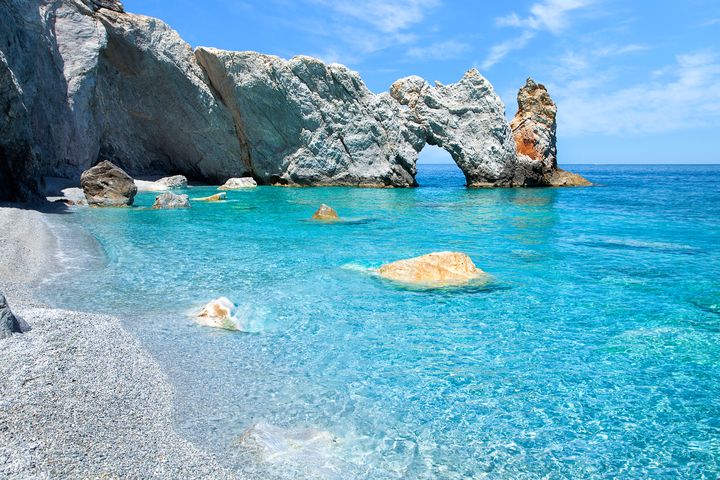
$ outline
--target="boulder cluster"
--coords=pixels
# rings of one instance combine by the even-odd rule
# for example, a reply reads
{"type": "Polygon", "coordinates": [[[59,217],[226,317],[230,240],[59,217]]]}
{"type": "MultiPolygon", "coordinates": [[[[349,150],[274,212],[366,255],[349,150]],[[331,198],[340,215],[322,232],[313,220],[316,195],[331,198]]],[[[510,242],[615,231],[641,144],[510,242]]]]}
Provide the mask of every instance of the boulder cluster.
{"type": "Polygon", "coordinates": [[[262,184],[414,187],[418,154],[427,143],[445,148],[465,174],[468,187],[569,185],[583,182],[557,169],[555,139],[555,107],[545,88],[531,81],[520,91],[518,116],[508,125],[504,105],[489,82],[473,68],[457,84],[432,86],[417,76],[397,80],[387,93],[372,94],[357,73],[345,67],[302,56],[287,60],[254,52],[235,52],[199,47],[195,51],[161,20],[126,13],[118,0],[5,0],[0,3],[0,200],[28,199],[39,193],[39,179],[46,175],[73,178],[102,160],[109,160],[135,177],[164,171],[215,184],[230,178],[251,177],[262,184]]]}

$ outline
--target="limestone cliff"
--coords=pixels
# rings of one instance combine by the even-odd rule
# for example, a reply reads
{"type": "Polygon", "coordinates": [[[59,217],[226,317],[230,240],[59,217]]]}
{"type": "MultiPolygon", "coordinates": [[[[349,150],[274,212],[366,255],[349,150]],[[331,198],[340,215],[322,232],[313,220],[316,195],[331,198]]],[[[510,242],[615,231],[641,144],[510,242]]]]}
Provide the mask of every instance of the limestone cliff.
{"type": "Polygon", "coordinates": [[[168,26],[156,19],[123,13],[120,2],[105,0],[3,0],[0,4],[0,100],[4,112],[0,141],[0,199],[26,198],[36,191],[38,177],[44,175],[75,177],[102,158],[112,160],[133,174],[171,171],[196,178],[219,181],[230,175],[244,175],[248,170],[243,161],[247,156],[238,140],[232,117],[215,97],[190,47],[168,26]]]}
{"type": "Polygon", "coordinates": [[[576,179],[556,168],[555,107],[543,87],[528,83],[519,96],[520,109],[511,129],[504,116],[504,106],[488,81],[472,69],[456,84],[431,86],[418,77],[409,77],[394,83],[389,93],[372,94],[357,73],[343,66],[301,56],[288,60],[252,52],[230,52],[201,47],[194,52],[171,28],[157,19],[126,13],[118,0],[0,0],[0,193],[0,199],[28,199],[37,194],[39,178],[50,175],[78,179],[81,172],[103,160],[110,160],[131,174],[182,174],[191,179],[220,183],[231,177],[253,176],[259,183],[299,185],[414,186],[417,156],[426,143],[446,148],[465,174],[469,186],[531,186],[577,184],[576,179]]]}
{"type": "Polygon", "coordinates": [[[391,87],[391,94],[400,104],[408,107],[407,118],[420,142],[420,149],[427,142],[447,150],[466,176],[468,186],[475,187],[498,186],[513,186],[518,183],[514,177],[516,156],[514,141],[506,120],[504,105],[488,81],[476,69],[471,69],[456,84],[429,86],[421,77],[413,76],[396,81],[391,87]]]}
{"type": "Polygon", "coordinates": [[[413,186],[417,151],[407,139],[409,133],[405,127],[399,105],[386,95],[375,95],[369,91],[357,73],[339,64],[326,65],[315,58],[300,56],[287,61],[277,57],[251,52],[231,52],[208,48],[197,48],[196,55],[225,104],[232,112],[250,154],[253,176],[266,183],[319,185],[413,186]]]}

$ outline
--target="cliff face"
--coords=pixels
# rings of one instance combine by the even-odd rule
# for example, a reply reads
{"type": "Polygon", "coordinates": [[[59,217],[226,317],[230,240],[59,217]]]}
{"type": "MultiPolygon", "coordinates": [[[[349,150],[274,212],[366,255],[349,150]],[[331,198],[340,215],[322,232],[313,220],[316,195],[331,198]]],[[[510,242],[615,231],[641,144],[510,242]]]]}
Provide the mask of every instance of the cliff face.
{"type": "Polygon", "coordinates": [[[232,117],[215,97],[189,46],[163,22],[151,18],[123,13],[119,2],[93,0],[4,0],[0,5],[0,104],[5,107],[0,140],[0,199],[28,198],[37,188],[37,178],[42,175],[75,177],[102,158],[115,161],[132,173],[174,171],[196,178],[219,181],[231,175],[244,175],[248,170],[242,160],[248,157],[238,140],[232,117]]]}
{"type": "MultiPolygon", "coordinates": [[[[427,143],[447,149],[466,175],[469,186],[527,186],[555,184],[549,180],[555,171],[554,124],[541,127],[535,108],[526,109],[512,132],[504,116],[504,107],[489,82],[472,69],[457,84],[431,86],[416,76],[397,81],[388,93],[377,95],[370,92],[356,73],[339,64],[327,65],[306,56],[287,60],[251,52],[229,52],[201,47],[194,52],[169,26],[156,19],[125,13],[118,0],[1,0],[0,7],[0,199],[28,199],[37,194],[39,177],[50,175],[78,178],[80,173],[104,158],[133,174],[179,173],[198,180],[218,182],[250,174],[263,183],[310,185],[414,186],[418,151],[427,143]]],[[[527,98],[537,98],[536,91],[526,86],[527,98]]]]}
{"type": "Polygon", "coordinates": [[[301,56],[286,61],[277,57],[250,52],[231,52],[207,48],[197,48],[196,55],[225,104],[232,112],[250,154],[253,175],[264,183],[314,185],[413,186],[417,151],[407,140],[409,134],[404,124],[400,106],[386,95],[374,95],[367,88],[357,73],[337,64],[326,65],[317,59],[301,56]]]}

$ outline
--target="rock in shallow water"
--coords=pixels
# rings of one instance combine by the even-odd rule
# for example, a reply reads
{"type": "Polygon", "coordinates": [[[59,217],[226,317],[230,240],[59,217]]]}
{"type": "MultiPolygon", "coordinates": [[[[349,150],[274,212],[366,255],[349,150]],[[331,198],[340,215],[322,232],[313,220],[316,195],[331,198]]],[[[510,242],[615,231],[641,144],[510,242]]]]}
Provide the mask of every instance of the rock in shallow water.
{"type": "Polygon", "coordinates": [[[153,209],[164,209],[187,208],[191,207],[188,196],[187,194],[178,195],[170,192],[166,192],[161,194],[157,196],[153,205],[153,209]]]}
{"type": "Polygon", "coordinates": [[[194,198],[193,201],[215,202],[222,201],[227,199],[227,195],[225,192],[221,192],[207,197],[194,198]]]}
{"type": "Polygon", "coordinates": [[[557,165],[556,123],[557,108],[544,85],[538,84],[528,77],[525,85],[519,90],[517,98],[518,104],[518,110],[510,124],[516,145],[518,161],[517,166],[517,182],[523,186],[587,186],[591,183],[579,175],[559,169],[557,165]]]}
{"type": "Polygon", "coordinates": [[[317,211],[313,214],[312,219],[317,220],[328,221],[332,221],[339,220],[339,217],[336,211],[332,208],[325,204],[321,204],[317,211]]]}
{"type": "Polygon", "coordinates": [[[237,308],[227,297],[221,297],[210,302],[197,314],[196,321],[199,325],[216,328],[231,330],[239,330],[238,326],[233,320],[233,314],[237,308]]]}
{"type": "Polygon", "coordinates": [[[231,178],[226,181],[223,185],[218,188],[221,190],[230,190],[248,188],[252,188],[257,187],[257,182],[251,177],[244,177],[240,178],[231,178]]]}
{"type": "Polygon", "coordinates": [[[485,277],[486,273],[476,267],[470,257],[463,253],[457,252],[437,252],[413,258],[401,260],[381,266],[377,272],[381,277],[403,283],[433,286],[446,286],[461,285],[485,277]]]}
{"type": "Polygon", "coordinates": [[[132,205],[137,192],[137,188],[133,180],[125,171],[108,161],[103,161],[95,166],[85,171],[81,176],[81,185],[88,203],[92,206],[125,206],[132,205]]]}
{"type": "Polygon", "coordinates": [[[0,291],[0,339],[6,338],[10,336],[14,333],[25,333],[31,329],[29,325],[22,319],[14,315],[9,306],[4,295],[0,291]]]}
{"type": "Polygon", "coordinates": [[[313,428],[295,429],[285,429],[263,422],[258,422],[246,430],[239,440],[240,445],[255,451],[266,461],[274,462],[289,461],[295,462],[302,461],[314,464],[320,460],[326,461],[331,449],[338,441],[330,432],[313,428]]]}
{"type": "Polygon", "coordinates": [[[162,178],[156,181],[156,183],[168,189],[179,189],[186,188],[188,184],[187,178],[182,175],[174,175],[176,176],[166,177],[162,178]]]}

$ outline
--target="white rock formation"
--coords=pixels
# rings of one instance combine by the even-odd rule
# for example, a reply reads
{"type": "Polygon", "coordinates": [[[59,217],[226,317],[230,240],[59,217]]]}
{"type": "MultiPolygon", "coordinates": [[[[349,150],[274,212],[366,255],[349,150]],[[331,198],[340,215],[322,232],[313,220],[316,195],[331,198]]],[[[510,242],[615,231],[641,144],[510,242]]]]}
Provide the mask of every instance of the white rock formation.
{"type": "Polygon", "coordinates": [[[232,52],[208,48],[197,48],[196,57],[207,72],[210,80],[232,113],[249,151],[254,176],[267,183],[305,185],[413,186],[417,151],[407,140],[409,134],[403,123],[400,106],[386,95],[373,95],[355,72],[339,64],[327,65],[311,57],[300,56],[287,61],[278,57],[251,52],[232,52]]]}
{"type": "Polygon", "coordinates": [[[171,192],[166,192],[157,196],[152,208],[157,209],[166,209],[189,208],[191,205],[189,201],[188,195],[184,194],[179,195],[171,192]]]}
{"type": "Polygon", "coordinates": [[[514,173],[516,156],[514,140],[506,120],[504,105],[488,81],[475,69],[471,69],[456,84],[430,86],[421,77],[413,76],[396,81],[391,87],[391,94],[399,103],[408,107],[409,124],[414,128],[417,136],[448,151],[466,176],[467,185],[473,187],[498,186],[511,186],[515,184],[514,173]]]}
{"type": "Polygon", "coordinates": [[[448,150],[465,174],[468,186],[527,186],[574,183],[571,175],[553,168],[548,171],[533,158],[516,154],[515,142],[504,114],[504,107],[488,81],[472,68],[456,84],[431,86],[417,76],[398,80],[388,93],[372,94],[357,73],[343,66],[301,56],[286,60],[253,52],[231,52],[201,47],[195,51],[161,20],[125,13],[118,0],[1,0],[0,11],[0,200],[28,198],[39,193],[36,179],[43,175],[72,178],[101,159],[108,159],[135,176],[166,172],[216,184],[230,177],[252,176],[263,184],[383,186],[406,187],[415,185],[417,153],[428,143],[448,150]]]}
{"type": "Polygon", "coordinates": [[[257,182],[251,177],[244,177],[240,178],[231,178],[226,181],[223,185],[219,187],[219,190],[234,190],[239,189],[252,188],[257,187],[257,182]]]}
{"type": "Polygon", "coordinates": [[[155,182],[169,189],[180,189],[188,187],[188,181],[186,177],[182,175],[173,175],[175,176],[161,178],[155,182]]]}
{"type": "Polygon", "coordinates": [[[238,326],[233,320],[233,315],[236,310],[236,306],[231,301],[225,297],[221,297],[208,303],[196,316],[196,322],[201,325],[209,327],[231,330],[239,330],[238,326]]]}
{"type": "Polygon", "coordinates": [[[214,95],[188,44],[163,22],[147,17],[123,13],[118,1],[105,0],[3,0],[0,4],[0,87],[0,111],[9,112],[13,120],[0,126],[0,150],[9,152],[0,158],[0,171],[11,170],[14,176],[3,176],[0,184],[10,183],[16,177],[26,185],[21,188],[0,187],[0,198],[28,196],[16,190],[36,190],[33,179],[40,175],[75,176],[102,158],[110,159],[132,174],[157,171],[178,172],[203,180],[216,182],[228,177],[247,173],[247,154],[239,141],[232,117],[214,95]]]}

